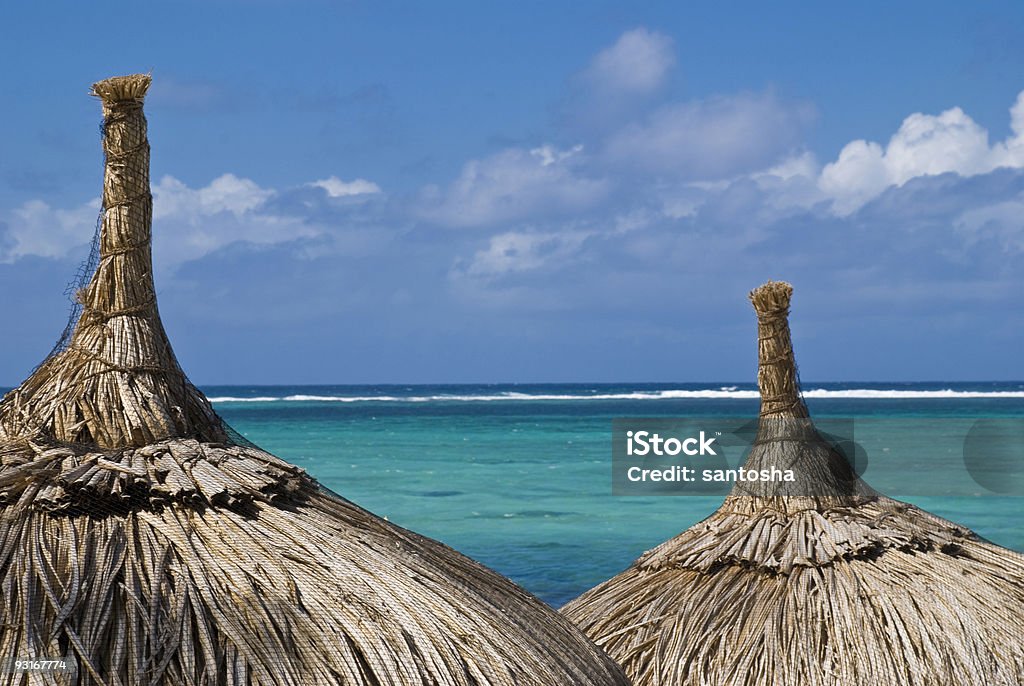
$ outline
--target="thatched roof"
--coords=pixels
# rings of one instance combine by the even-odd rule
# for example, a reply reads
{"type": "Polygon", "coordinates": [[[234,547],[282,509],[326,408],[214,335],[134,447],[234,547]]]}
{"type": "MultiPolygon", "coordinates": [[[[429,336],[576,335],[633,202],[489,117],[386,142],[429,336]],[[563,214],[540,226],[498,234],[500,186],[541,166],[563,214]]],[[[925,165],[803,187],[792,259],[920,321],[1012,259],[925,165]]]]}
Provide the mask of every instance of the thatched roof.
{"type": "Polygon", "coordinates": [[[847,459],[815,433],[800,395],[787,318],[792,287],[770,282],[750,294],[758,316],[761,406],[760,430],[745,466],[756,470],[772,465],[797,471],[797,482],[747,482],[738,485],[713,515],[640,557],[630,568],[565,605],[562,611],[621,664],[636,686],[698,685],[763,686],[898,684],[902,686],[1024,684],[1024,556],[988,542],[961,526],[874,492],[855,475],[847,459]]]}
{"type": "MultiPolygon", "coordinates": [[[[501,576],[441,544],[384,521],[322,487],[300,469],[234,436],[176,363],[158,315],[150,255],[152,205],[148,175],[149,150],[142,101],[151,79],[138,75],[97,82],[92,91],[103,100],[106,167],[97,268],[79,295],[82,310],[71,334],[29,379],[0,402],[0,658],[70,656],[78,663],[81,684],[347,684],[400,685],[626,684],[618,668],[564,618],[501,576]]],[[[23,683],[19,675],[0,678],[1,683],[23,683]]]]}

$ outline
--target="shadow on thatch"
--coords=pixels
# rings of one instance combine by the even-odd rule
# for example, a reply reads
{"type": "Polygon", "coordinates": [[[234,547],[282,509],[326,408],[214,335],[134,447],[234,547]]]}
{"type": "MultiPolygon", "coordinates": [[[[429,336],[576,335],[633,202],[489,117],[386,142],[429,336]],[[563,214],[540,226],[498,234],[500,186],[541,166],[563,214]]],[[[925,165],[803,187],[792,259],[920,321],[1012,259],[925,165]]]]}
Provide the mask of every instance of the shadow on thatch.
{"type": "Polygon", "coordinates": [[[800,393],[787,318],[792,289],[787,284],[770,282],[750,294],[758,315],[761,410],[760,429],[745,466],[754,470],[786,463],[798,471],[797,483],[755,482],[738,485],[713,515],[640,557],[629,569],[578,597],[561,610],[622,665],[636,686],[728,684],[732,686],[776,686],[889,684],[905,686],[1006,686],[1024,683],[1024,642],[1018,629],[1024,625],[1024,556],[987,542],[965,528],[873,491],[857,477],[846,460],[814,431],[800,393]]]}
{"type": "MultiPolygon", "coordinates": [[[[618,667],[569,622],[505,578],[441,544],[391,524],[328,491],[300,469],[235,437],[179,368],[158,316],[150,257],[152,200],[149,190],[149,148],[141,102],[151,79],[139,74],[96,83],[93,92],[103,100],[105,173],[98,261],[88,284],[79,292],[80,316],[52,355],[0,403],[0,660],[68,656],[78,669],[73,684],[176,685],[319,684],[496,686],[505,685],[627,684],[618,667]]],[[[0,673],[0,684],[68,683],[67,675],[0,673]]]]}

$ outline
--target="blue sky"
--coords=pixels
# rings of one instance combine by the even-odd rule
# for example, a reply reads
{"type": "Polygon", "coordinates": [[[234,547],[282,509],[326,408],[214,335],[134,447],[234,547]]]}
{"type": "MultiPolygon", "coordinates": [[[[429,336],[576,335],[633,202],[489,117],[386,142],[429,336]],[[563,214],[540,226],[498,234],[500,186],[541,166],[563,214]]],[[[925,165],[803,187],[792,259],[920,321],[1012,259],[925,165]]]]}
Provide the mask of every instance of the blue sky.
{"type": "Polygon", "coordinates": [[[802,376],[811,380],[1020,380],[1024,318],[1024,6],[1020,3],[811,3],[409,2],[26,3],[4,9],[0,102],[9,134],[0,143],[0,362],[0,385],[16,385],[52,346],[68,312],[64,288],[87,251],[97,213],[102,171],[98,103],[85,94],[93,80],[150,69],[155,80],[147,104],[153,153],[156,271],[162,314],[182,364],[197,383],[380,383],[581,381],[752,381],[756,331],[745,293],[769,278],[790,280],[796,288],[793,319],[802,376]]]}

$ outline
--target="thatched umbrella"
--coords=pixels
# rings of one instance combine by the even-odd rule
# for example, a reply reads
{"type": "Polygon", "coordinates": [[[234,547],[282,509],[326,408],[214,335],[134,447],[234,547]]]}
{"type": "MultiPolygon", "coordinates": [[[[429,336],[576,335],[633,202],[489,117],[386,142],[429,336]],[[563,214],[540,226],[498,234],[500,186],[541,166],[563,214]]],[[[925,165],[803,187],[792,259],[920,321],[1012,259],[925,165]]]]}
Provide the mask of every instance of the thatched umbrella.
{"type": "Polygon", "coordinates": [[[848,460],[815,431],[800,395],[787,318],[792,288],[786,283],[770,282],[750,293],[758,317],[761,424],[745,467],[760,470],[773,466],[796,471],[796,482],[745,482],[735,488],[715,514],[640,557],[630,568],[569,603],[561,610],[623,666],[636,686],[728,685],[961,685],[1024,684],[1024,556],[987,542],[963,527],[872,491],[856,476],[848,460]]]}
{"type": "MultiPolygon", "coordinates": [[[[323,488],[303,471],[247,443],[228,430],[177,364],[158,316],[150,256],[152,202],[148,177],[149,148],[142,102],[151,78],[138,75],[101,81],[92,90],[103,102],[106,164],[97,268],[78,296],[82,312],[66,342],[0,404],[0,658],[69,656],[77,662],[81,684],[346,684],[401,685],[626,684],[620,670],[569,622],[508,580],[443,545],[386,522],[323,488]]],[[[0,683],[22,683],[23,675],[3,675],[0,683]]]]}

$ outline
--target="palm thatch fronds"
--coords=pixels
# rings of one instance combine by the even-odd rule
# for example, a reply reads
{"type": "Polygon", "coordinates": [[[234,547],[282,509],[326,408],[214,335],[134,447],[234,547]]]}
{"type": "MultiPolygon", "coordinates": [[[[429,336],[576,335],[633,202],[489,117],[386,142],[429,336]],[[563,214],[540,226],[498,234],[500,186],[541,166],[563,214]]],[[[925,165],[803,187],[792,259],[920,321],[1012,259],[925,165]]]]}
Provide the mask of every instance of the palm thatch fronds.
{"type": "MultiPolygon", "coordinates": [[[[0,660],[68,656],[78,670],[73,682],[88,685],[282,685],[303,684],[502,686],[627,683],[616,665],[565,619],[508,580],[443,545],[388,523],[329,491],[298,468],[234,437],[178,366],[158,316],[150,254],[152,205],[148,175],[149,150],[142,101],[151,79],[140,75],[100,81],[92,89],[103,101],[106,164],[98,267],[79,297],[83,308],[70,339],[0,404],[0,660]]],[[[0,684],[68,683],[51,674],[0,673],[0,684]]]]}
{"type": "Polygon", "coordinates": [[[878,684],[909,686],[983,686],[1024,684],[1024,556],[988,542],[963,527],[874,492],[857,477],[846,458],[816,433],[801,398],[787,319],[792,288],[786,283],[770,282],[750,293],[758,317],[761,426],[745,467],[795,469],[796,482],[742,482],[710,517],[641,556],[630,568],[567,604],[562,611],[621,664],[635,685],[824,686],[878,684]]]}

